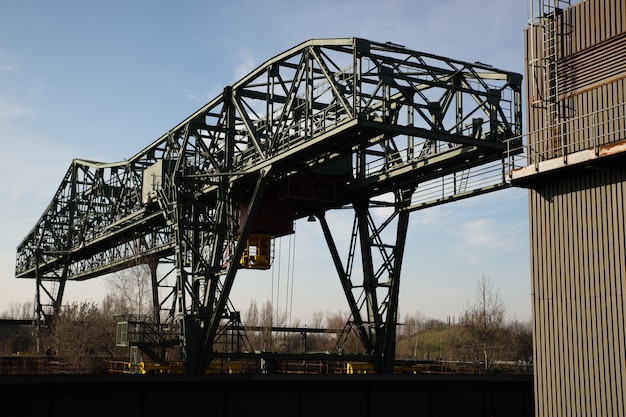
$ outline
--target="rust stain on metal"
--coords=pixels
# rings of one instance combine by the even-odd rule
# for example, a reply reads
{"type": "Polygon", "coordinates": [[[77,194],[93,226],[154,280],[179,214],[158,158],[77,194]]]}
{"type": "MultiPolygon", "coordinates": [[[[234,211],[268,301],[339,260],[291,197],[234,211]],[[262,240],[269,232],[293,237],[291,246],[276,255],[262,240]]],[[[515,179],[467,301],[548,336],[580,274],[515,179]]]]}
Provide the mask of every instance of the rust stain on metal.
{"type": "Polygon", "coordinates": [[[626,152],[626,139],[621,141],[612,143],[600,146],[599,151],[599,156],[602,157],[610,156],[626,152]]]}

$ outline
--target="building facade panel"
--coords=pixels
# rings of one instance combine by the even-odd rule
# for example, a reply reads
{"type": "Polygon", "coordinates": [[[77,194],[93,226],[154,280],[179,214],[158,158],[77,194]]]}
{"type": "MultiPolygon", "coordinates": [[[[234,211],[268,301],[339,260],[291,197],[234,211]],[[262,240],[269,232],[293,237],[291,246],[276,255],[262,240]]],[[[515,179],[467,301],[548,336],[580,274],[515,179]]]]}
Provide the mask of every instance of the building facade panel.
{"type": "MultiPolygon", "coordinates": [[[[612,158],[597,158],[605,149],[613,149],[626,141],[626,52],[626,4],[621,0],[585,0],[561,11],[555,9],[534,19],[525,33],[528,151],[528,165],[560,161],[560,170],[546,173],[529,185],[529,218],[531,250],[531,272],[535,351],[535,412],[537,416],[626,416],[626,220],[624,200],[626,196],[626,158],[624,152],[616,152],[612,158]],[[587,162],[568,165],[575,155],[585,153],[593,156],[587,162]]],[[[540,2],[548,12],[553,1],[540,2]]]]}
{"type": "Polygon", "coordinates": [[[530,237],[533,248],[531,252],[536,375],[535,384],[537,403],[536,415],[544,416],[573,415],[625,415],[626,359],[624,345],[626,318],[624,243],[626,239],[624,204],[626,196],[626,170],[582,170],[547,181],[530,191],[530,237]]]}

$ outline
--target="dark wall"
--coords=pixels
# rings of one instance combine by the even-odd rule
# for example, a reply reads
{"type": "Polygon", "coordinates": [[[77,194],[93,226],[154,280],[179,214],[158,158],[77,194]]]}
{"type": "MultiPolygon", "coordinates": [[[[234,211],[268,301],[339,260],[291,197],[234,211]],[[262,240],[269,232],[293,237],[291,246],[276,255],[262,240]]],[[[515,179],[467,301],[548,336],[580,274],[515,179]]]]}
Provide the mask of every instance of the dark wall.
{"type": "Polygon", "coordinates": [[[1,415],[9,416],[65,416],[131,416],[135,417],[176,416],[273,416],[305,416],[326,417],[411,415],[416,416],[501,416],[512,417],[533,415],[532,376],[474,376],[440,375],[396,376],[364,375],[299,376],[242,375],[230,376],[144,376],[124,375],[44,376],[0,376],[1,415]]]}

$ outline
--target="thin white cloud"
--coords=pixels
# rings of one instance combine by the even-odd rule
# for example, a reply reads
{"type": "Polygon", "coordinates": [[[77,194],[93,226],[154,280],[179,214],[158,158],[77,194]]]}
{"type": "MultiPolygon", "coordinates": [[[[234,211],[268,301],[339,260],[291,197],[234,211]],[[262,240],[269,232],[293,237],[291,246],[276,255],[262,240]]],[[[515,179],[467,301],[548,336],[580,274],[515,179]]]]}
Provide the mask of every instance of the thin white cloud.
{"type": "Polygon", "coordinates": [[[34,114],[35,112],[19,104],[15,103],[9,103],[3,100],[0,100],[0,120],[14,119],[25,116],[25,115],[34,114]]]}
{"type": "Polygon", "coordinates": [[[212,85],[208,90],[200,91],[195,91],[187,92],[185,95],[187,98],[193,101],[199,102],[203,104],[212,100],[216,98],[223,90],[223,86],[212,85]]]}
{"type": "MultiPolygon", "coordinates": [[[[384,221],[388,219],[392,215],[394,211],[393,205],[388,207],[377,207],[370,210],[371,215],[378,221],[384,221]]],[[[395,201],[395,195],[392,193],[387,193],[382,195],[375,198],[376,201],[384,203],[388,203],[393,204],[395,201]]]]}
{"type": "Polygon", "coordinates": [[[445,222],[447,218],[452,215],[451,210],[445,206],[436,206],[421,210],[418,210],[412,213],[410,219],[410,227],[419,227],[428,225],[441,224],[445,222]]]}
{"type": "Polygon", "coordinates": [[[13,72],[17,73],[18,72],[17,68],[14,67],[9,65],[2,65],[4,66],[0,66],[0,70],[9,72],[13,72]]]}
{"type": "Polygon", "coordinates": [[[492,245],[496,239],[495,233],[490,226],[490,222],[486,219],[480,219],[468,222],[463,225],[464,241],[466,245],[492,245]]]}
{"type": "Polygon", "coordinates": [[[503,251],[504,252],[512,252],[518,249],[515,238],[516,235],[505,227],[503,227],[488,219],[480,218],[478,219],[466,222],[462,225],[461,232],[461,237],[462,247],[473,252],[486,249],[503,251]]]}
{"type": "Polygon", "coordinates": [[[254,58],[252,54],[249,50],[243,49],[239,52],[239,57],[241,61],[234,69],[234,79],[235,81],[239,80],[255,69],[256,65],[254,58]]]}

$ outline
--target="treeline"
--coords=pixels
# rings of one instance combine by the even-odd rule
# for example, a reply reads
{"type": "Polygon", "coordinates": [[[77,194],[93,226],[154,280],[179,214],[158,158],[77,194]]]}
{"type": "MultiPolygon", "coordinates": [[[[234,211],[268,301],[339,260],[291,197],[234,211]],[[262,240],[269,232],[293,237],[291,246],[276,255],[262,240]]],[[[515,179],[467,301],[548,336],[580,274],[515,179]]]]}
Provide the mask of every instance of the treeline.
{"type": "MultiPolygon", "coordinates": [[[[11,324],[0,326],[0,356],[9,355],[20,352],[31,352],[36,351],[35,339],[33,336],[34,328],[27,326],[11,324]]],[[[2,318],[24,320],[32,318],[33,314],[33,302],[17,303],[14,302],[10,304],[9,308],[1,313],[2,318]]]]}
{"type": "MultiPolygon", "coordinates": [[[[59,368],[67,372],[87,373],[107,371],[110,361],[128,361],[130,353],[128,348],[116,347],[116,333],[117,323],[113,316],[122,313],[146,314],[150,308],[150,274],[147,265],[141,265],[118,273],[107,279],[109,290],[102,302],[97,303],[89,301],[68,303],[61,308],[58,316],[51,322],[39,328],[35,326],[0,326],[0,355],[43,355],[54,361],[59,363],[59,368]]],[[[33,317],[33,302],[13,303],[0,315],[4,317],[22,318],[33,317]]]]}
{"type": "MultiPolygon", "coordinates": [[[[412,315],[406,315],[397,328],[396,360],[407,360],[461,362],[473,364],[475,368],[485,368],[489,371],[497,370],[501,362],[508,361],[527,363],[532,360],[532,337],[530,324],[513,320],[507,322],[496,332],[491,333],[487,342],[488,363],[485,367],[483,345],[477,342],[478,337],[484,342],[484,335],[476,334],[465,322],[451,323],[426,317],[419,312],[412,315]]],[[[115,347],[116,322],[113,317],[117,312],[114,301],[108,296],[100,305],[91,302],[73,303],[63,309],[52,327],[39,329],[39,354],[48,356],[61,363],[68,372],[105,372],[110,361],[128,361],[130,356],[129,348],[115,347]]],[[[344,353],[365,353],[356,332],[348,326],[349,314],[342,312],[326,313],[316,312],[312,321],[304,326],[297,321],[289,324],[290,328],[311,329],[312,331],[271,332],[271,327],[286,327],[285,319],[273,310],[268,300],[259,307],[254,300],[243,316],[242,323],[246,329],[245,334],[255,351],[290,353],[335,352],[339,349],[344,353]],[[317,333],[317,329],[327,329],[326,333],[317,333]]],[[[28,326],[18,326],[14,328],[0,328],[0,351],[2,355],[21,353],[37,354],[36,328],[28,326]]]]}
{"type": "MultiPolygon", "coordinates": [[[[496,371],[505,361],[527,365],[532,363],[532,326],[530,321],[521,321],[509,317],[506,306],[499,293],[488,278],[483,277],[478,281],[474,298],[468,301],[457,320],[448,322],[428,317],[419,312],[405,316],[398,323],[396,333],[396,360],[446,361],[472,364],[477,370],[496,371]]],[[[265,330],[248,331],[247,335],[255,349],[284,353],[321,352],[364,353],[355,329],[350,327],[350,315],[344,312],[315,312],[307,327],[330,329],[326,334],[302,331],[295,333],[268,331],[272,327],[300,327],[300,321],[287,323],[285,316],[275,311],[268,300],[259,307],[253,300],[248,309],[242,316],[244,325],[265,330]]]]}
{"type": "Polygon", "coordinates": [[[435,319],[424,318],[419,312],[412,316],[405,316],[404,325],[398,327],[396,347],[396,358],[410,360],[435,360],[472,363],[482,368],[495,369],[499,362],[519,362],[527,364],[532,362],[532,330],[531,323],[514,320],[506,322],[496,331],[491,334],[487,347],[488,358],[485,365],[483,345],[480,340],[482,336],[462,322],[450,323],[435,319]]]}
{"type": "MultiPolygon", "coordinates": [[[[451,323],[427,317],[420,313],[404,316],[396,328],[396,360],[448,361],[473,364],[476,369],[495,371],[502,362],[532,362],[532,332],[530,323],[507,318],[506,308],[497,291],[493,289],[490,281],[484,278],[478,284],[475,298],[464,307],[458,321],[451,323]]],[[[47,327],[38,329],[30,326],[0,327],[0,355],[7,356],[18,352],[50,356],[73,372],[93,372],[106,370],[109,361],[129,361],[130,349],[116,346],[116,323],[114,316],[118,314],[145,314],[150,301],[145,299],[148,292],[143,289],[136,293],[137,284],[127,285],[129,281],[138,280],[136,275],[114,281],[111,293],[99,304],[91,302],[75,302],[63,307],[58,317],[47,327]]],[[[344,312],[316,312],[305,326],[298,320],[289,321],[267,301],[259,305],[254,299],[240,316],[247,340],[254,351],[283,353],[325,352],[365,353],[357,333],[350,325],[351,316],[344,312]],[[272,331],[273,328],[289,327],[290,331],[272,331]]],[[[13,304],[2,316],[23,317],[32,314],[32,303],[13,304]]]]}
{"type": "MultiPolygon", "coordinates": [[[[490,315],[488,310],[482,310],[486,314],[479,314],[468,308],[456,322],[444,321],[428,317],[421,313],[407,314],[398,324],[396,334],[396,360],[437,361],[462,362],[472,364],[477,368],[496,370],[501,362],[512,362],[529,365],[532,361],[532,327],[530,321],[524,322],[514,319],[507,320],[505,315],[498,317],[492,307],[490,315]]],[[[311,321],[304,326],[298,321],[287,323],[284,316],[274,311],[270,302],[266,301],[260,307],[253,300],[248,309],[243,315],[243,323],[248,329],[246,334],[255,349],[282,353],[325,352],[364,353],[355,329],[350,327],[350,315],[344,312],[315,312],[311,321]],[[298,327],[302,330],[298,332],[270,332],[271,327],[298,327]],[[306,332],[306,328],[319,329],[328,329],[327,333],[306,332]]]]}
{"type": "MultiPolygon", "coordinates": [[[[18,325],[0,326],[0,355],[5,356],[11,355],[28,356],[36,355],[45,356],[51,361],[55,361],[59,370],[71,373],[83,373],[106,372],[110,361],[127,361],[129,357],[129,352],[127,348],[116,347],[116,322],[113,316],[118,311],[115,305],[120,305],[110,296],[106,296],[102,303],[87,302],[75,302],[64,306],[55,320],[47,325],[42,327],[18,325]]],[[[11,310],[3,312],[2,316],[9,317],[11,310]]],[[[32,303],[23,303],[27,306],[32,303]]]]}

